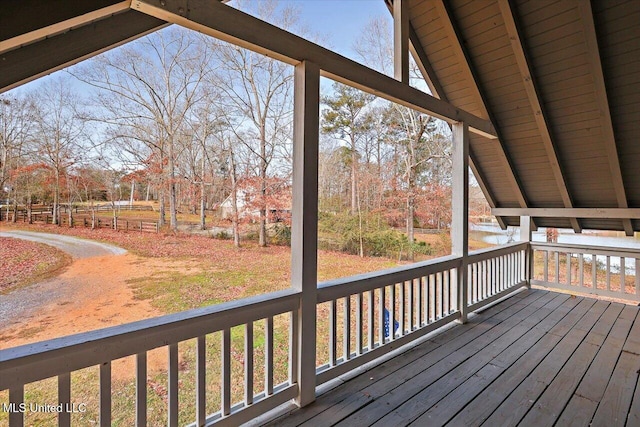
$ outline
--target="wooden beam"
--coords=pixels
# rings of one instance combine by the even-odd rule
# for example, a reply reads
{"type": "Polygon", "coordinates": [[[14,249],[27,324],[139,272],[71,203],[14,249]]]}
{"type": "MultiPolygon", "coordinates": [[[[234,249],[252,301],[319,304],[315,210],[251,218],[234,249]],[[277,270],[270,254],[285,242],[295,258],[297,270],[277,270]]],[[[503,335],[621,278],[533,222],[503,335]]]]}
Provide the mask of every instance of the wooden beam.
{"type": "Polygon", "coordinates": [[[628,220],[635,219],[640,219],[640,208],[493,208],[491,214],[508,217],[521,216],[561,218],[619,219],[624,219],[628,220]]]}
{"type": "MultiPolygon", "coordinates": [[[[564,173],[560,164],[556,148],[550,130],[546,114],[542,106],[541,97],[536,87],[534,74],[529,62],[523,42],[516,22],[514,10],[509,0],[499,0],[498,2],[505,26],[523,82],[527,95],[550,165],[551,170],[557,185],[563,203],[566,208],[572,208],[573,204],[572,199],[568,191],[564,173]]],[[[570,218],[571,224],[576,233],[581,233],[581,226],[576,218],[570,218]]]]}
{"type": "Polygon", "coordinates": [[[137,38],[166,26],[166,22],[144,14],[130,10],[92,24],[83,26],[29,45],[0,54],[0,93],[11,89],[50,73],[66,67],[137,38]]]}
{"type": "Polygon", "coordinates": [[[305,59],[315,63],[321,68],[321,75],[346,84],[396,103],[431,115],[451,123],[462,121],[466,122],[474,133],[490,138],[496,138],[496,132],[491,122],[459,109],[445,102],[320,46],[217,1],[203,0],[189,0],[187,9],[185,0],[133,0],[132,8],[160,19],[192,29],[291,64],[296,65],[305,59]]]}
{"type": "MultiPolygon", "coordinates": [[[[628,203],[616,145],[616,141],[613,127],[601,61],[596,32],[590,0],[578,1],[578,5],[586,43],[588,60],[590,68],[594,81],[596,100],[600,114],[600,121],[603,138],[603,143],[605,147],[613,185],[618,205],[621,208],[628,208],[628,203]]],[[[628,236],[633,236],[633,228],[631,222],[627,219],[622,221],[625,232],[628,236]]]]}
{"type": "Polygon", "coordinates": [[[409,0],[394,0],[393,5],[394,51],[394,75],[395,79],[408,85],[409,83],[409,0]]]}
{"type": "MultiPolygon", "coordinates": [[[[491,113],[488,109],[486,100],[480,89],[480,85],[463,44],[458,30],[454,22],[451,12],[443,0],[434,0],[433,3],[437,12],[441,19],[445,35],[451,42],[453,52],[457,60],[460,65],[460,69],[469,85],[477,104],[490,122],[495,123],[491,113]]],[[[497,138],[494,142],[496,151],[505,171],[505,178],[510,184],[519,205],[523,208],[527,207],[528,203],[521,185],[518,179],[511,161],[501,138],[499,129],[496,127],[496,132],[497,138]]]]}
{"type": "MultiPolygon", "coordinates": [[[[130,0],[125,0],[92,10],[87,11],[86,7],[92,3],[88,2],[66,2],[71,9],[72,14],[73,8],[78,9],[78,15],[35,29],[0,40],[0,53],[4,52],[65,32],[72,28],[76,28],[101,19],[129,10],[130,6],[130,0]]],[[[22,12],[32,16],[35,10],[29,10],[25,8],[22,12]]],[[[26,7],[22,2],[17,4],[26,7]]],[[[18,9],[13,13],[21,13],[18,9]]],[[[57,10],[62,5],[57,5],[57,10]]]]}
{"type": "Polygon", "coordinates": [[[291,273],[292,287],[301,291],[301,305],[298,311],[297,346],[297,380],[299,391],[297,402],[299,406],[305,406],[315,400],[316,378],[316,338],[317,268],[318,176],[318,166],[320,79],[319,67],[315,64],[305,61],[295,67],[294,83],[293,168],[293,180],[291,247],[291,273]]]}
{"type": "Polygon", "coordinates": [[[451,229],[451,235],[452,255],[462,257],[462,265],[457,270],[457,284],[458,306],[461,316],[460,321],[464,324],[467,320],[467,260],[469,252],[468,246],[469,196],[469,166],[468,162],[469,156],[469,137],[468,128],[465,123],[455,123],[452,127],[453,138],[452,157],[452,199],[451,210],[452,214],[451,229]]]}

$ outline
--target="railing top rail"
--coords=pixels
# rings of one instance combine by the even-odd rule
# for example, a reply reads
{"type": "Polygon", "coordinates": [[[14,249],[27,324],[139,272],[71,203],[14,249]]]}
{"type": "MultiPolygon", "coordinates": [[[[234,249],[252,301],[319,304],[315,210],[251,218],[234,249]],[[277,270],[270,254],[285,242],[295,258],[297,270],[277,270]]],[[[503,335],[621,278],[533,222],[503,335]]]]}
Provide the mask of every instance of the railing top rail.
{"type": "Polygon", "coordinates": [[[200,336],[242,324],[291,311],[298,307],[300,292],[293,289],[285,290],[221,304],[139,321],[127,324],[73,335],[21,346],[0,351],[0,390],[88,367],[200,336]]]}
{"type": "Polygon", "coordinates": [[[624,248],[578,244],[560,243],[536,242],[531,242],[532,249],[555,250],[569,252],[579,252],[587,254],[605,255],[629,257],[640,257],[640,249],[632,248],[624,248]]]}
{"type": "Polygon", "coordinates": [[[343,278],[335,279],[323,282],[318,285],[318,303],[324,302],[354,294],[371,290],[387,285],[394,284],[457,267],[461,265],[462,258],[450,255],[445,257],[435,259],[421,262],[410,265],[406,265],[373,272],[360,274],[343,278]]]}
{"type": "Polygon", "coordinates": [[[491,247],[477,250],[469,252],[468,263],[472,263],[476,262],[519,251],[527,248],[529,244],[528,242],[515,242],[495,247],[491,247]]]}

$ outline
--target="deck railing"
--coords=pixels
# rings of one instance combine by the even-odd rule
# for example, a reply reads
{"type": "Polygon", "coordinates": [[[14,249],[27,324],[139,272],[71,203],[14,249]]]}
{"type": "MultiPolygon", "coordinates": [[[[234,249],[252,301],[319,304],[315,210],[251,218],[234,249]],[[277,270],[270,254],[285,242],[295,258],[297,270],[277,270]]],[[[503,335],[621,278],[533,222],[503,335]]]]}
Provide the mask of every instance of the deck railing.
{"type": "Polygon", "coordinates": [[[526,271],[527,254],[529,247],[529,243],[515,243],[496,248],[489,248],[470,253],[468,259],[468,282],[467,303],[469,311],[474,311],[512,292],[514,288],[518,288],[527,284],[526,271]]]}
{"type": "MultiPolygon", "coordinates": [[[[288,342],[289,368],[288,378],[282,383],[276,383],[277,374],[274,363],[274,317],[284,315],[290,320],[286,328],[293,332],[297,326],[297,312],[300,300],[299,292],[288,290],[265,295],[109,328],[0,351],[0,390],[9,390],[10,411],[8,424],[13,427],[24,425],[23,412],[18,409],[24,403],[25,385],[43,379],[57,377],[58,387],[57,403],[64,408],[71,404],[71,374],[88,367],[99,366],[99,421],[101,426],[112,426],[112,362],[123,357],[135,356],[135,424],[141,426],[147,425],[148,418],[147,395],[147,355],[152,349],[165,348],[167,358],[166,412],[169,426],[177,426],[179,422],[179,345],[191,341],[191,345],[195,344],[195,395],[190,398],[195,400],[196,425],[210,424],[219,421],[223,425],[238,425],[296,397],[299,392],[293,374],[296,368],[296,343],[293,339],[288,342]],[[238,357],[238,350],[232,347],[232,329],[235,334],[240,326],[245,348],[239,351],[244,368],[243,379],[232,378],[231,360],[238,357]],[[263,342],[264,386],[258,391],[255,386],[254,343],[258,341],[263,342]],[[219,402],[212,404],[207,395],[212,379],[211,365],[219,369],[219,402]],[[254,327],[263,322],[262,339],[254,340],[254,327]],[[244,385],[241,392],[232,394],[232,383],[244,385]],[[212,365],[211,359],[218,359],[212,365]]],[[[72,414],[63,410],[58,416],[59,426],[70,426],[72,414]]]]}
{"type": "Polygon", "coordinates": [[[534,256],[532,284],[575,292],[635,301],[640,301],[640,275],[636,273],[640,270],[640,250],[579,245],[535,242],[531,244],[534,256]]]}
{"type": "MultiPolygon", "coordinates": [[[[40,380],[57,377],[57,402],[62,405],[71,404],[72,374],[90,366],[98,370],[99,412],[96,417],[102,427],[112,424],[112,363],[120,358],[131,357],[136,359],[131,373],[135,396],[135,424],[146,425],[152,412],[165,411],[168,426],[193,423],[197,425],[238,425],[297,397],[300,393],[296,373],[304,361],[299,346],[299,312],[304,294],[292,289],[232,302],[0,351],[0,390],[9,390],[9,402],[17,409],[25,401],[25,385],[40,380]],[[148,354],[153,351],[166,351],[166,394],[162,408],[148,406],[148,354]],[[184,403],[191,407],[188,419],[178,413],[184,403]],[[184,363],[191,363],[192,376],[184,376],[184,363]],[[185,398],[186,381],[193,393],[185,398]],[[186,352],[192,355],[190,361],[180,359],[186,352]],[[285,353],[285,360],[274,361],[285,353]]],[[[527,242],[472,253],[466,258],[452,256],[373,273],[325,282],[318,286],[316,309],[317,332],[316,385],[321,384],[373,360],[461,317],[461,286],[467,286],[467,305],[470,310],[478,309],[526,284],[524,277],[527,242]]],[[[17,410],[9,414],[9,426],[24,426],[24,414],[17,410]]],[[[72,414],[63,412],[58,415],[59,426],[70,426],[72,414]]]]}

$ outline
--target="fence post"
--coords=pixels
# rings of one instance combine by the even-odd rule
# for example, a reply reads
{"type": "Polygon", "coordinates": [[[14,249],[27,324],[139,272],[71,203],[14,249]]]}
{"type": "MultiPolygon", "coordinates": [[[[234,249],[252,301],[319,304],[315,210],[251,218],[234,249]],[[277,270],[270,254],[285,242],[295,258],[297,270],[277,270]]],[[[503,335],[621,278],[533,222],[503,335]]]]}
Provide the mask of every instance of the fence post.
{"type": "Polygon", "coordinates": [[[534,262],[533,251],[531,245],[533,224],[532,220],[530,216],[520,216],[520,241],[528,243],[527,247],[525,251],[524,263],[524,267],[523,269],[525,276],[524,278],[527,284],[527,287],[531,288],[531,280],[533,276],[533,270],[534,262]]]}
{"type": "Polygon", "coordinates": [[[468,255],[468,202],[469,166],[468,162],[469,144],[469,136],[468,125],[463,122],[453,123],[452,160],[453,165],[452,176],[452,213],[451,232],[452,254],[462,258],[457,276],[458,306],[461,315],[460,322],[465,324],[467,320],[468,294],[468,267],[467,263],[468,255]]]}
{"type": "Polygon", "coordinates": [[[304,61],[295,67],[294,80],[293,171],[291,254],[292,254],[291,273],[292,286],[301,292],[300,303],[297,313],[294,341],[295,354],[291,355],[297,372],[292,372],[299,387],[299,393],[295,403],[302,407],[315,401],[316,375],[316,338],[317,265],[318,175],[319,105],[319,88],[320,74],[318,65],[304,61]]]}

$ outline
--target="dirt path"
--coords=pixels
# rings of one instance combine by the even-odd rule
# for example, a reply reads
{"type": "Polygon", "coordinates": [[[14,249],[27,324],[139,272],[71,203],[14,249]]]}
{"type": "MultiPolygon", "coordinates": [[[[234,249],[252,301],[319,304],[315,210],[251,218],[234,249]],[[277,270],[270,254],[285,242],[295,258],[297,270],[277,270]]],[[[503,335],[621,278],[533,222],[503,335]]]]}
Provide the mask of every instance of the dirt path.
{"type": "Polygon", "coordinates": [[[91,241],[50,234],[19,231],[1,232],[0,234],[42,242],[55,246],[72,254],[74,261],[60,276],[42,282],[21,288],[0,297],[0,349],[130,322],[162,314],[146,301],[134,299],[134,293],[126,281],[181,267],[160,259],[151,260],[134,255],[114,246],[91,241]]]}

